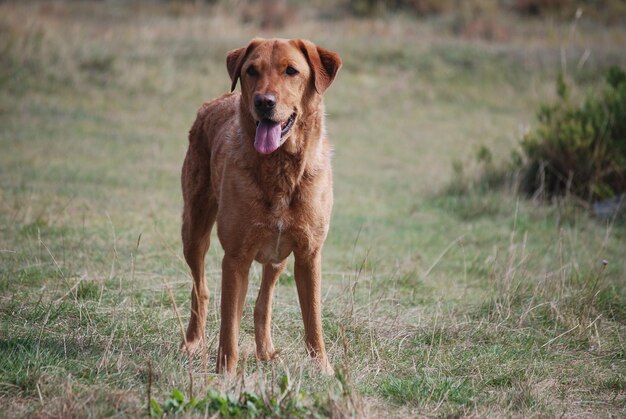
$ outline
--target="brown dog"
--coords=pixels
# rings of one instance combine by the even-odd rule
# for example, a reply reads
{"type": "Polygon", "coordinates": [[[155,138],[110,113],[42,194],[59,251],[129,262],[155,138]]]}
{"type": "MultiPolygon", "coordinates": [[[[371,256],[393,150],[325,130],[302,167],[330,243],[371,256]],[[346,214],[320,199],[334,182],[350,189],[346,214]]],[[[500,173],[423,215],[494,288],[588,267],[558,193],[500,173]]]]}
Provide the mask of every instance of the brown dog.
{"type": "Polygon", "coordinates": [[[334,79],[341,65],[340,56],[304,40],[273,40],[253,39],[247,47],[230,51],[226,59],[233,91],[239,79],[242,91],[226,94],[202,106],[189,133],[189,146],[182,170],[182,187],[184,202],[182,233],[184,255],[193,275],[192,309],[183,347],[190,351],[196,350],[203,342],[207,314],[208,292],[204,274],[204,258],[208,249],[211,229],[216,220],[218,237],[225,253],[222,263],[221,325],[217,363],[217,372],[235,373],[238,359],[238,335],[247,290],[249,269],[254,259],[263,265],[262,280],[254,312],[256,351],[259,360],[270,360],[276,355],[270,334],[273,290],[290,254],[295,255],[295,278],[304,324],[307,351],[324,372],[332,373],[325,350],[321,322],[321,251],[328,231],[333,199],[330,158],[331,148],[325,133],[322,95],[334,79]]]}

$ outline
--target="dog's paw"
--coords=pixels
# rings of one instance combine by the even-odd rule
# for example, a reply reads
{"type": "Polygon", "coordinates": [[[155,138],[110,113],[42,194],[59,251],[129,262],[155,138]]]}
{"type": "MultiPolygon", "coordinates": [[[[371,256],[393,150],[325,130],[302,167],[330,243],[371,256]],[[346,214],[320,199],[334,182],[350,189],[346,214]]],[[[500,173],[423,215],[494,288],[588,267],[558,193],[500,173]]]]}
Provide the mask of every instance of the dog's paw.
{"type": "Polygon", "coordinates": [[[274,350],[273,348],[269,350],[261,351],[257,350],[256,355],[257,359],[261,361],[270,361],[275,359],[279,357],[280,353],[280,350],[274,350]]]}
{"type": "Polygon", "coordinates": [[[323,358],[325,359],[314,358],[313,361],[315,364],[316,369],[323,375],[332,376],[335,374],[334,370],[327,358],[323,358]]]}
{"type": "Polygon", "coordinates": [[[179,348],[182,354],[185,355],[190,356],[194,354],[199,351],[202,345],[203,341],[200,337],[196,339],[192,340],[183,340],[183,342],[181,342],[180,348],[179,348]]]}

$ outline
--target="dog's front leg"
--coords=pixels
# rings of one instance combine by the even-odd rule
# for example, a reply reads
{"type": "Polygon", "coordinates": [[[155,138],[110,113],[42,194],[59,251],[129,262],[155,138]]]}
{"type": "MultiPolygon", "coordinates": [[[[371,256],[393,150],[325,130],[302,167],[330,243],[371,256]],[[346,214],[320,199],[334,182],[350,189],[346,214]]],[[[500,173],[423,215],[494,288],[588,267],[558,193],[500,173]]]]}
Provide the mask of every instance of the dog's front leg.
{"type": "Polygon", "coordinates": [[[327,358],[323,335],[321,317],[321,248],[311,253],[307,252],[303,254],[295,254],[295,278],[304,326],[306,347],[309,354],[318,365],[322,372],[328,374],[332,374],[333,370],[327,358]]]}
{"type": "Polygon", "coordinates": [[[219,345],[217,363],[217,373],[235,374],[238,360],[238,339],[240,326],[248,285],[248,274],[251,261],[242,259],[241,257],[233,257],[226,254],[223,259],[222,266],[221,322],[219,345]]]}

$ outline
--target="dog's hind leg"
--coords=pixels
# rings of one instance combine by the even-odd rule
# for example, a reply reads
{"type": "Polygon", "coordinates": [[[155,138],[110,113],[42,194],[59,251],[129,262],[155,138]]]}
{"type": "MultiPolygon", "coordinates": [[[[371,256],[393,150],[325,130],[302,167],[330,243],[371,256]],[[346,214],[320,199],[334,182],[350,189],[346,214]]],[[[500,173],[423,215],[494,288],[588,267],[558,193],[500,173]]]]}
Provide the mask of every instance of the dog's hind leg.
{"type": "Polygon", "coordinates": [[[190,268],[193,278],[193,286],[191,296],[191,315],[181,348],[186,351],[192,352],[198,349],[203,341],[206,323],[209,292],[206,282],[204,264],[205,256],[209,247],[211,230],[217,214],[217,203],[211,189],[208,161],[201,161],[197,158],[193,159],[189,158],[190,150],[183,166],[182,186],[183,186],[184,205],[182,231],[183,250],[185,259],[190,268]]]}
{"type": "Polygon", "coordinates": [[[206,253],[209,247],[211,227],[214,221],[217,210],[217,204],[213,208],[209,209],[202,217],[196,218],[195,221],[183,224],[183,230],[184,252],[185,259],[190,268],[193,278],[193,284],[191,296],[191,314],[183,345],[191,352],[195,351],[199,346],[203,340],[206,323],[209,292],[205,277],[204,261],[206,253]]]}
{"type": "Polygon", "coordinates": [[[256,355],[259,360],[267,361],[275,357],[276,353],[273,346],[271,335],[272,301],[274,289],[281,273],[284,269],[286,264],[286,259],[278,264],[269,263],[264,265],[263,270],[263,275],[254,311],[255,340],[256,342],[256,355]]]}

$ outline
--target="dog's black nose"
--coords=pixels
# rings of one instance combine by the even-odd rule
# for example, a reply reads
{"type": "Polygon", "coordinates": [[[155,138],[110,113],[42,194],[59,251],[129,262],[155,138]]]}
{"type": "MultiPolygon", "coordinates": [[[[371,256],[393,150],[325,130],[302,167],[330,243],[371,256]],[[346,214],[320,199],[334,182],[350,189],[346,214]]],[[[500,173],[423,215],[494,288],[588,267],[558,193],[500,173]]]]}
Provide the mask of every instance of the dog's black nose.
{"type": "Polygon", "coordinates": [[[275,108],[276,102],[276,97],[272,94],[256,94],[254,97],[254,104],[256,109],[260,111],[265,112],[271,111],[275,108]]]}

